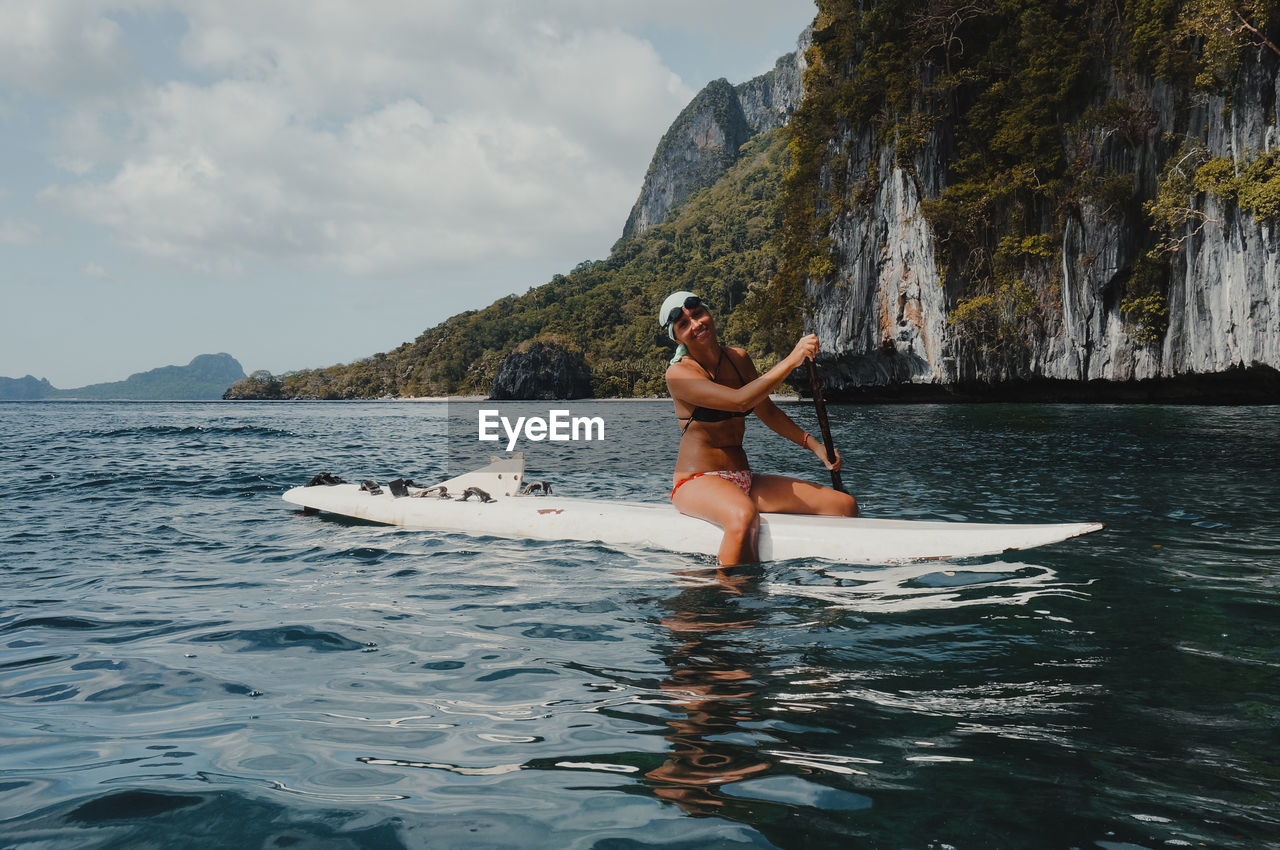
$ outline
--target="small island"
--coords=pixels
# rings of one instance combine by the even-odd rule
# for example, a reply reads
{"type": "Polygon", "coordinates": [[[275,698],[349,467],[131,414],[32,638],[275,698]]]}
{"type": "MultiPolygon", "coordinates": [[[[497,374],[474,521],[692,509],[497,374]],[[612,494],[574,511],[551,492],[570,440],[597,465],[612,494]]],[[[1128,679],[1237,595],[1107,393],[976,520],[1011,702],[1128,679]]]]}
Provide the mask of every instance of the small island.
{"type": "Polygon", "coordinates": [[[22,378],[0,378],[0,401],[78,400],[109,401],[189,401],[221,399],[228,386],[246,377],[243,368],[235,358],[226,353],[198,355],[185,366],[166,366],[131,375],[126,380],[89,385],[73,389],[57,389],[46,379],[37,379],[29,375],[22,378]]]}

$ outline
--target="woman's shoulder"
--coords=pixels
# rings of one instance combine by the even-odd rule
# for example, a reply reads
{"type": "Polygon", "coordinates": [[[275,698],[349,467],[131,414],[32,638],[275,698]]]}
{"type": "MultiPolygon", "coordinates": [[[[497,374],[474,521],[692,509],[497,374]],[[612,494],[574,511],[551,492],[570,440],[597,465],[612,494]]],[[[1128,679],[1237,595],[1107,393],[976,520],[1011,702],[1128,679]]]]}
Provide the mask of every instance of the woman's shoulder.
{"type": "Polygon", "coordinates": [[[730,357],[738,368],[755,371],[754,363],[747,351],[743,348],[725,346],[726,356],[730,357]]]}
{"type": "Polygon", "coordinates": [[[704,376],[701,370],[689,355],[685,355],[684,357],[668,365],[666,372],[667,377],[686,377],[690,375],[704,376]]]}

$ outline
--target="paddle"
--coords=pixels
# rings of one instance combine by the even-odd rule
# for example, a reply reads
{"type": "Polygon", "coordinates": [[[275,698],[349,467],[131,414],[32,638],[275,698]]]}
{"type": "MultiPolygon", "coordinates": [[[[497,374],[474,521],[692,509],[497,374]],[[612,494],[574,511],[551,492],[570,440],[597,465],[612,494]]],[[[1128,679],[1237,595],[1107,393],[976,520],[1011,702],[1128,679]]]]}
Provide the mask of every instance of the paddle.
{"type": "MultiPolygon", "coordinates": [[[[807,361],[810,383],[812,388],[813,400],[823,442],[829,458],[834,459],[835,451],[833,446],[830,428],[822,393],[821,385],[815,362],[811,359],[807,361]]],[[[833,488],[838,491],[847,494],[842,482],[839,470],[830,470],[833,488]]]]}

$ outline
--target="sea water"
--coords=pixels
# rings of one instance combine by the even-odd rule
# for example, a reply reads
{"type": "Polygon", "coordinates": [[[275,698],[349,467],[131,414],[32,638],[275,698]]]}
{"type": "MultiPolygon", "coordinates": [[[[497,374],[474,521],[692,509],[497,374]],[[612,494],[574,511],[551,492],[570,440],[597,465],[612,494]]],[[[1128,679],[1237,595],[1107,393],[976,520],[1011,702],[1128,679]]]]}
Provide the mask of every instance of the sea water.
{"type": "MultiPolygon", "coordinates": [[[[447,404],[371,403],[0,403],[0,848],[256,847],[660,847],[1127,848],[1280,846],[1280,411],[1272,407],[1042,406],[852,406],[831,408],[846,483],[871,516],[1001,522],[1104,521],[1103,533],[991,559],[876,567],[792,560],[718,574],[709,558],[598,545],[462,537],[304,515],[278,497],[320,471],[355,479],[438,481],[449,473],[447,404]]],[[[678,439],[669,402],[599,404],[610,430],[589,463],[528,470],[563,494],[662,501],[678,439]]],[[[824,479],[811,457],[750,420],[748,443],[756,468],[824,479]]],[[[787,412],[815,433],[812,411],[796,403],[787,412]]]]}

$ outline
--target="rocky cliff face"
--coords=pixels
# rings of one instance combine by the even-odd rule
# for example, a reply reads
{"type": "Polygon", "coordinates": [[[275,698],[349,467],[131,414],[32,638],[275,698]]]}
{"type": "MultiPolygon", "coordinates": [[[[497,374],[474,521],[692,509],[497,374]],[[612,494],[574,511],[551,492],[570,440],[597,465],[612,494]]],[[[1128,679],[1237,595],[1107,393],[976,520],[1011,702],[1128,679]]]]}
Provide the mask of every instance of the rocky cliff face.
{"type": "Polygon", "coordinates": [[[773,70],[737,87],[722,79],[711,82],[689,103],[661,139],[652,159],[639,196],[624,227],[623,238],[638,236],[665,219],[668,214],[698,190],[713,185],[737,160],[740,146],[756,134],[779,127],[786,123],[801,98],[805,50],[809,37],[807,31],[800,39],[797,51],[781,57],[773,70]]]}
{"type": "Polygon", "coordinates": [[[737,86],[735,90],[748,126],[751,130],[752,135],[778,128],[786,124],[799,102],[803,92],[803,76],[805,68],[805,52],[811,41],[811,31],[806,30],[799,38],[796,51],[780,57],[771,71],[737,86]]]}
{"type": "MultiPolygon", "coordinates": [[[[1254,216],[1208,194],[1204,212],[1209,221],[1198,236],[1189,236],[1173,267],[1169,291],[1170,313],[1168,334],[1152,362],[1136,361],[1132,365],[1134,377],[1191,373],[1218,372],[1234,367],[1264,366],[1280,370],[1280,226],[1259,224],[1254,216]]],[[[1280,59],[1259,49],[1256,62],[1246,62],[1229,103],[1216,97],[1190,115],[1185,131],[1200,129],[1211,154],[1238,160],[1280,147],[1280,135],[1276,123],[1276,109],[1280,96],[1280,59]]],[[[1091,369],[1089,376],[1105,372],[1107,363],[1091,369]]],[[[1117,363],[1119,371],[1130,367],[1125,363],[1117,363]]],[[[1171,131],[1183,129],[1173,124],[1171,131]]]]}
{"type": "Polygon", "coordinates": [[[946,324],[947,300],[935,263],[933,236],[919,209],[922,193],[939,188],[939,175],[930,165],[938,161],[928,150],[921,154],[916,175],[894,164],[894,150],[876,147],[870,128],[861,128],[846,139],[852,174],[884,174],[869,202],[849,207],[846,213],[837,217],[829,235],[835,245],[837,285],[809,283],[807,291],[816,308],[805,329],[818,334],[826,359],[824,374],[836,393],[851,387],[876,387],[947,380],[943,355],[948,341],[946,324]]]}
{"type": "Polygon", "coordinates": [[[535,342],[511,352],[501,364],[490,388],[489,397],[495,400],[547,400],[588,398],[592,396],[590,372],[582,357],[556,345],[540,342],[535,342]]]}
{"type": "Polygon", "coordinates": [[[1210,155],[1242,163],[1280,145],[1276,116],[1280,87],[1276,55],[1260,48],[1246,58],[1229,97],[1212,96],[1187,103],[1168,86],[1148,80],[1113,81],[1098,102],[1119,98],[1139,103],[1150,124],[1138,138],[1099,132],[1078,141],[1096,171],[1133,176],[1133,193],[1120,216],[1093,197],[1080,197],[1061,232],[1059,298],[1041,303],[1042,319],[1016,358],[996,358],[959,338],[948,316],[963,294],[964,280],[946,282],[937,265],[934,235],[921,210],[921,200],[937,196],[945,187],[946,127],[935,128],[908,167],[897,163],[893,145],[878,145],[867,128],[850,128],[828,148],[850,157],[849,174],[866,178],[826,233],[834,245],[835,273],[805,286],[817,310],[805,324],[822,338],[829,397],[927,397],[972,393],[979,397],[1182,398],[1237,400],[1280,399],[1280,228],[1210,194],[1194,199],[1203,214],[1187,224],[1182,249],[1172,255],[1164,288],[1168,329],[1158,340],[1143,339],[1120,305],[1124,285],[1153,239],[1140,202],[1153,197],[1162,171],[1170,159],[1169,137],[1198,140],[1210,155]]]}

